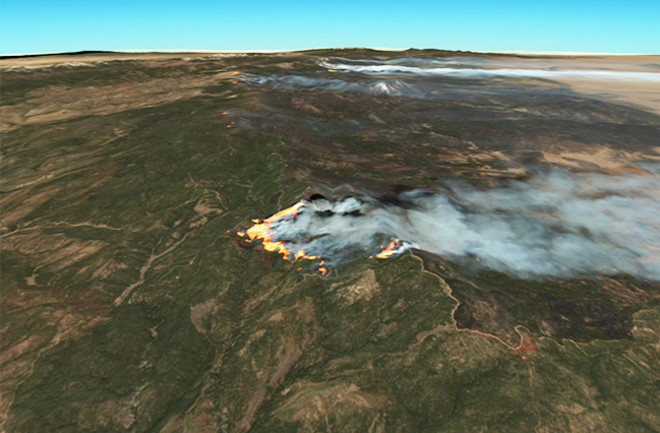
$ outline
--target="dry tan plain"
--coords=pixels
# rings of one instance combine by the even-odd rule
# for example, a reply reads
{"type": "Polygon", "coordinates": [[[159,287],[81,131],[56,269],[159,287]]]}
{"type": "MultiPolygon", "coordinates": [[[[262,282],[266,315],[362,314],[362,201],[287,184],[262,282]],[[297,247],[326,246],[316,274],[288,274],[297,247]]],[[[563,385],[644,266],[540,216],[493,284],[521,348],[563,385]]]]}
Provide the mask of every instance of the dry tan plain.
{"type": "MultiPolygon", "coordinates": [[[[532,182],[539,173],[560,172],[568,179],[644,179],[643,185],[657,185],[655,166],[660,160],[660,82],[565,78],[501,78],[484,81],[409,75],[370,75],[325,68],[326,61],[360,66],[366,58],[388,66],[403,57],[434,61],[465,61],[461,68],[540,70],[629,72],[660,75],[660,56],[527,56],[435,51],[388,52],[352,49],[264,54],[228,53],[97,53],[0,59],[2,152],[0,192],[2,260],[0,422],[5,432],[354,432],[654,432],[659,430],[660,285],[652,274],[596,271],[557,276],[529,276],[482,266],[479,256],[453,257],[415,248],[383,262],[355,255],[330,267],[327,277],[318,273],[318,262],[299,266],[240,239],[233,233],[318,192],[336,201],[353,194],[404,208],[406,192],[419,189],[461,200],[452,185],[495,191],[532,182]]],[[[641,229],[657,228],[657,221],[632,212],[641,229]]],[[[658,196],[657,189],[637,191],[644,200],[658,196]]],[[[650,270],[658,255],[643,256],[650,270]]],[[[610,193],[598,191],[592,203],[610,193]]]]}
{"type": "MultiPolygon", "coordinates": [[[[656,72],[660,69],[660,55],[600,55],[578,56],[556,55],[549,56],[511,55],[501,54],[496,57],[504,64],[514,64],[523,68],[549,68],[558,67],[577,70],[594,70],[656,72]]],[[[206,58],[210,56],[234,56],[248,54],[232,52],[198,53],[110,53],[75,55],[49,55],[30,57],[21,57],[0,59],[0,67],[9,68],[13,67],[40,68],[78,62],[90,63],[117,60],[130,60],[155,61],[206,58]]],[[[607,89],[602,88],[602,81],[566,79],[559,79],[557,81],[564,82],[577,92],[582,92],[592,96],[640,106],[660,115],[660,83],[634,83],[622,81],[609,82],[607,89]]],[[[295,51],[282,54],[288,57],[295,55],[295,51]]]]}

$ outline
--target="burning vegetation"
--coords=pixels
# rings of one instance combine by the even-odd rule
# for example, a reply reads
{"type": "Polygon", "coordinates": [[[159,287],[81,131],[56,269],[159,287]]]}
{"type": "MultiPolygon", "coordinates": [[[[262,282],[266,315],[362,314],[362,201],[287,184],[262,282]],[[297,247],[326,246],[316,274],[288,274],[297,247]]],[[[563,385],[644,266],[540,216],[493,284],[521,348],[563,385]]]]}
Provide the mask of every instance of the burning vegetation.
{"type": "Polygon", "coordinates": [[[303,267],[317,269],[324,275],[330,265],[359,258],[386,259],[413,248],[483,268],[502,271],[526,278],[568,278],[577,276],[629,274],[656,281],[660,280],[660,271],[656,249],[660,236],[655,216],[660,212],[656,192],[659,186],[658,167],[648,164],[646,173],[617,176],[561,172],[541,173],[525,181],[510,182],[486,190],[457,183],[447,185],[443,194],[420,190],[405,191],[395,196],[372,197],[364,193],[360,199],[349,197],[332,201],[317,194],[263,220],[255,219],[251,227],[236,234],[250,245],[260,239],[265,251],[278,253],[286,260],[306,259],[316,264],[303,267]]]}
{"type": "MultiPolygon", "coordinates": [[[[319,210],[314,203],[321,200],[327,202],[324,198],[317,200],[303,200],[290,207],[278,212],[263,220],[253,219],[253,225],[244,231],[239,231],[235,234],[249,245],[259,241],[266,252],[274,252],[282,256],[284,260],[290,261],[307,260],[314,263],[304,267],[297,267],[299,272],[305,269],[315,269],[324,276],[329,272],[323,252],[312,254],[307,254],[300,244],[306,240],[310,243],[310,248],[317,250],[318,246],[313,241],[327,236],[327,234],[321,234],[315,236],[295,239],[291,236],[287,237],[285,233],[292,234],[299,217],[303,216],[307,219],[315,217],[322,219],[335,216],[336,212],[331,209],[319,210]]],[[[388,243],[380,245],[380,251],[369,255],[368,251],[376,249],[369,246],[364,247],[369,259],[386,259],[406,250],[406,245],[398,239],[394,239],[388,243]]],[[[354,217],[362,215],[358,210],[345,210],[339,214],[344,217],[354,217]]],[[[325,251],[330,263],[337,261],[337,252],[330,248],[325,251]]]]}

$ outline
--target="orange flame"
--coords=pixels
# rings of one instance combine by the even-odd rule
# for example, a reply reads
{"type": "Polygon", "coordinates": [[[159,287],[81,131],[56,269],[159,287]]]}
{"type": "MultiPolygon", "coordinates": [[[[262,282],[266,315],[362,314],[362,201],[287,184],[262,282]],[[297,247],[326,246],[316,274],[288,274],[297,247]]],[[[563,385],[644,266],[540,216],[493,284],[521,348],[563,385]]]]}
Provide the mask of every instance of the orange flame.
{"type": "MultiPolygon", "coordinates": [[[[390,242],[380,253],[375,256],[380,259],[384,259],[390,257],[394,254],[395,254],[394,248],[395,248],[399,246],[399,241],[397,240],[393,240],[395,241],[390,242]]],[[[382,244],[380,248],[383,248],[382,244]]]]}
{"type": "MultiPolygon", "coordinates": [[[[298,216],[298,210],[303,206],[302,202],[281,211],[262,221],[258,219],[252,219],[253,225],[244,232],[248,238],[248,243],[258,239],[262,240],[263,247],[266,251],[273,252],[277,251],[277,253],[282,255],[285,260],[292,260],[288,257],[293,254],[293,261],[303,258],[310,260],[314,260],[318,258],[317,256],[307,256],[303,250],[294,252],[285,247],[284,241],[273,241],[274,233],[270,230],[272,222],[282,218],[287,218],[291,215],[298,216]]],[[[245,235],[240,232],[237,234],[242,237],[245,235]]]]}
{"type": "MultiPolygon", "coordinates": [[[[298,216],[298,212],[304,204],[300,202],[269,217],[263,220],[259,219],[252,219],[253,225],[246,230],[235,233],[240,237],[246,239],[247,242],[252,242],[258,239],[262,241],[264,251],[275,252],[282,255],[282,258],[288,261],[296,261],[300,259],[315,260],[322,259],[318,256],[307,255],[303,250],[293,251],[285,246],[285,242],[281,241],[274,241],[275,234],[271,229],[272,223],[278,220],[283,219],[287,221],[298,216]]],[[[386,246],[380,245],[382,251],[377,254],[369,256],[369,259],[377,258],[380,259],[386,259],[398,253],[397,248],[403,244],[396,238],[386,246]]],[[[324,277],[328,271],[324,260],[320,260],[318,270],[324,277]]],[[[296,271],[301,271],[303,267],[298,267],[296,271]]],[[[367,246],[364,250],[368,250],[367,246]]]]}

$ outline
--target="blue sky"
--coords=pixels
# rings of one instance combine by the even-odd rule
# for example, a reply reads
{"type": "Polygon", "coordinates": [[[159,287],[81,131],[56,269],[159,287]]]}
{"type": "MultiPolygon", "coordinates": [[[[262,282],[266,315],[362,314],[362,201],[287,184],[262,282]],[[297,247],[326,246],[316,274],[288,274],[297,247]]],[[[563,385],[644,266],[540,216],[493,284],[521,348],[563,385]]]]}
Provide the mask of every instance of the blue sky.
{"type": "Polygon", "coordinates": [[[437,1],[357,1],[337,0],[329,2],[309,1],[217,1],[195,0],[186,1],[152,0],[138,1],[0,0],[0,52],[4,54],[78,51],[82,50],[181,49],[214,50],[274,50],[358,46],[402,48],[433,48],[457,50],[506,51],[514,50],[631,53],[660,53],[660,0],[600,1],[561,0],[533,1],[504,0],[498,1],[473,0],[437,1]]]}

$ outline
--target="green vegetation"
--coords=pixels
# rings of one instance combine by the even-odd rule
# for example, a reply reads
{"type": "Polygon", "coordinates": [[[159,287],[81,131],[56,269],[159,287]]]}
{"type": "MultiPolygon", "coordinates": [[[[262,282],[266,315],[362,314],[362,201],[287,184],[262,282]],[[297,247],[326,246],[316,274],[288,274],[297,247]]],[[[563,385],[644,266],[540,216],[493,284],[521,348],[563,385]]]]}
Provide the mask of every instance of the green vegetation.
{"type": "Polygon", "coordinates": [[[484,272],[416,252],[385,261],[354,260],[330,271],[329,277],[295,272],[298,265],[264,255],[260,248],[242,249],[230,233],[293,203],[312,190],[329,191],[349,185],[385,194],[398,187],[430,186],[442,179],[464,178],[481,185],[519,176],[527,164],[548,164],[538,159],[541,151],[557,150],[557,135],[563,135],[577,152],[606,139],[617,151],[643,152],[647,138],[660,130],[658,118],[634,109],[570,96],[549,99],[540,84],[535,114],[504,110],[524,103],[525,95],[509,100],[446,101],[434,104],[377,96],[253,88],[231,81],[231,71],[261,73],[315,72],[320,55],[366,56],[365,50],[157,61],[120,61],[90,67],[3,71],[2,212],[2,328],[2,369],[0,421],[5,432],[447,432],[620,432],[652,432],[660,430],[658,331],[660,326],[657,285],[623,276],[610,279],[548,282],[519,280],[505,274],[484,272]],[[569,101],[571,110],[599,113],[603,123],[577,121],[554,109],[569,101]],[[553,145],[541,150],[542,138],[553,145]]]}

